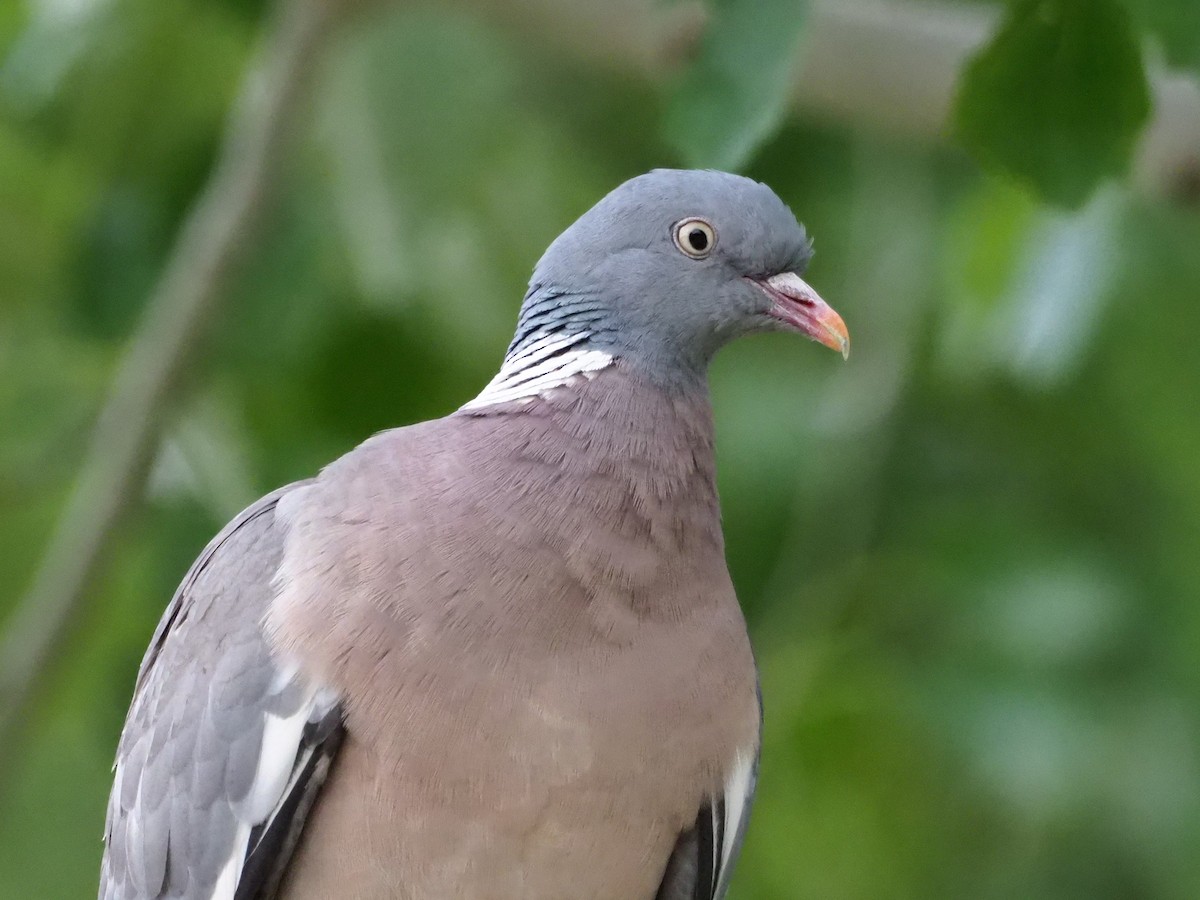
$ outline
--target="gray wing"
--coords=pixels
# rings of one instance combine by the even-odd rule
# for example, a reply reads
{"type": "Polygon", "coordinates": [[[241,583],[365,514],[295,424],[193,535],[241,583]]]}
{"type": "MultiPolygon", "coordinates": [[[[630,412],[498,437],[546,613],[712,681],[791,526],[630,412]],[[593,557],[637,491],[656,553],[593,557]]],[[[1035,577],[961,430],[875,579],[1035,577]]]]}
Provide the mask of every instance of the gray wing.
{"type": "Polygon", "coordinates": [[[273,661],[260,626],[271,597],[271,582],[282,554],[282,529],[275,521],[276,502],[295,485],[264,497],[233,520],[203,551],[178,589],[159,624],[139,670],[134,696],[120,740],[108,809],[99,900],[143,900],[186,897],[190,900],[247,900],[272,896],[343,736],[338,700],[292,666],[284,667],[273,661]]]}
{"type": "Polygon", "coordinates": [[[761,744],[762,712],[762,696],[759,688],[757,698],[759,713],[759,741],[752,757],[738,757],[725,781],[724,792],[701,806],[694,824],[680,835],[668,861],[656,900],[721,900],[726,896],[733,870],[744,839],[756,787],[761,744]]]}
{"type": "Polygon", "coordinates": [[[744,837],[757,780],[758,753],[751,761],[739,762],[727,781],[725,792],[702,806],[692,827],[681,834],[668,861],[662,883],[656,895],[656,900],[720,900],[726,896],[733,869],[744,837]]]}

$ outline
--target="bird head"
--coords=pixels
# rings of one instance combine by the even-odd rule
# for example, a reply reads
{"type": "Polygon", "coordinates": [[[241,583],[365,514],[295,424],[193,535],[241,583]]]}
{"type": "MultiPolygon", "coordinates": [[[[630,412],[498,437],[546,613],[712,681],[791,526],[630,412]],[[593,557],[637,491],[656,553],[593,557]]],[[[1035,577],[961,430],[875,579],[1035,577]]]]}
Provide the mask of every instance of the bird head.
{"type": "Polygon", "coordinates": [[[795,216],[770,188],[749,178],[716,171],[656,170],[623,183],[589,210],[552,243],[536,267],[523,308],[514,349],[525,335],[556,329],[587,328],[588,345],[632,362],[667,380],[690,374],[702,374],[714,352],[739,335],[772,330],[794,331],[847,355],[850,336],[842,319],[801,277],[812,254],[811,243],[795,216]]]}

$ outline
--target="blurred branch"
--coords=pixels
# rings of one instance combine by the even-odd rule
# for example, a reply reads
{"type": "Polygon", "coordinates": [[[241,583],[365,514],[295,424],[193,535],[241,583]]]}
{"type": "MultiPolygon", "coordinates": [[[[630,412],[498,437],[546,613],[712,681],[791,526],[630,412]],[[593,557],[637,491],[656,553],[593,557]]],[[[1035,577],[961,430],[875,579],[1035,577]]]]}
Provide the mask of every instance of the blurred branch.
{"type": "Polygon", "coordinates": [[[343,6],[335,0],[282,0],[259,59],[246,75],[210,180],[183,223],[171,255],[118,370],[96,426],[81,473],[30,588],[12,616],[0,647],[0,744],[12,760],[15,737],[29,715],[30,702],[51,671],[128,507],[140,494],[166,412],[190,363],[197,357],[209,322],[225,296],[240,259],[251,249],[276,188],[298,120],[303,116],[308,84],[323,46],[343,6]]]}
{"type": "MultiPolygon", "coordinates": [[[[943,141],[948,133],[949,116],[962,64],[991,34],[1000,6],[882,0],[812,0],[801,63],[795,77],[794,104],[812,116],[928,142],[943,141]]],[[[665,4],[660,0],[610,0],[606,3],[563,2],[559,0],[452,0],[462,7],[475,11],[559,53],[602,67],[660,82],[672,77],[696,48],[705,24],[705,6],[698,2],[665,4]]],[[[1153,75],[1154,115],[1142,138],[1134,170],[1135,185],[1145,193],[1196,203],[1200,194],[1200,85],[1194,77],[1160,70],[1153,75]]]]}

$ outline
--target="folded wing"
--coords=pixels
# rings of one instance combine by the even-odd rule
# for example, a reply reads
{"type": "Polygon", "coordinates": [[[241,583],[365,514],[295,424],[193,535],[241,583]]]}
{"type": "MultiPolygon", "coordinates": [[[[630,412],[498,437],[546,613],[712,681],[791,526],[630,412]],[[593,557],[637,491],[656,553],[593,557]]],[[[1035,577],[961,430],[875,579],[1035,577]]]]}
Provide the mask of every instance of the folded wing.
{"type": "Polygon", "coordinates": [[[194,900],[245,900],[272,897],[338,749],[343,732],[338,698],[308,679],[300,669],[273,660],[260,626],[272,595],[271,585],[282,551],[282,530],[275,518],[276,503],[290,488],[284,488],[246,509],[215,538],[194,563],[165,612],[141,666],[134,697],[120,740],[108,810],[99,900],[142,900],[184,897],[194,900]]]}

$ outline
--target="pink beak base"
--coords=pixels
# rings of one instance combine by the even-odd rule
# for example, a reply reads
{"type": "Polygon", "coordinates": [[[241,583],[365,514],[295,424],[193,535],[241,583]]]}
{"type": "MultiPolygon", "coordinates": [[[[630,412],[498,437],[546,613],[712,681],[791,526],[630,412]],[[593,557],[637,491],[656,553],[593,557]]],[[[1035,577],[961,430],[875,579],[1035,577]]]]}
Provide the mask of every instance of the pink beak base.
{"type": "Polygon", "coordinates": [[[839,352],[844,358],[848,358],[850,345],[849,333],[843,320],[801,277],[791,272],[785,272],[755,283],[772,298],[771,315],[793,330],[801,333],[813,340],[839,352]]]}

